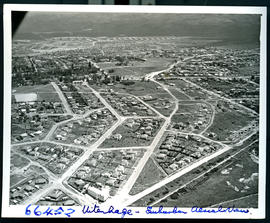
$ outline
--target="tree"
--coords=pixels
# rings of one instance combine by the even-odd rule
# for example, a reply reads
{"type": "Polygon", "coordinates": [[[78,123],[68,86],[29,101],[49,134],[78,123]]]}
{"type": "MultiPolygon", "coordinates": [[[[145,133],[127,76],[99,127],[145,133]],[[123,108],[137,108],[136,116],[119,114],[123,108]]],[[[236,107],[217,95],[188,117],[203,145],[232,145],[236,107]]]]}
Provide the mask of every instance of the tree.
{"type": "Polygon", "coordinates": [[[169,197],[174,200],[178,199],[179,196],[177,192],[174,193],[169,197]]]}
{"type": "Polygon", "coordinates": [[[115,70],[113,69],[109,69],[108,72],[110,73],[114,73],[115,70]]]}

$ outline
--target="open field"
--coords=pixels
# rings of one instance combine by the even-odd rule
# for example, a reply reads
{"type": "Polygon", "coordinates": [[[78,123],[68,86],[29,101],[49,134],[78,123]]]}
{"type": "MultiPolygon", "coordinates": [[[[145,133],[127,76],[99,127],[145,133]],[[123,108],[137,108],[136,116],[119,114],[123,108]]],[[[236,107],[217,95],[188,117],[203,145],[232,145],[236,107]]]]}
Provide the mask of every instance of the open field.
{"type": "Polygon", "coordinates": [[[106,92],[110,90],[111,90],[118,93],[123,93],[132,94],[136,96],[142,96],[150,94],[163,93],[168,93],[157,84],[153,82],[147,81],[138,81],[134,80],[132,85],[125,85],[124,82],[115,83],[112,85],[104,85],[106,84],[100,85],[91,85],[93,88],[100,92],[106,92]]]}
{"type": "Polygon", "coordinates": [[[30,163],[30,160],[26,159],[26,158],[21,156],[18,154],[11,152],[11,161],[10,159],[11,164],[10,171],[11,169],[10,181],[10,185],[12,186],[18,183],[24,179],[25,179],[25,177],[22,173],[21,170],[26,168],[30,163]]]}
{"type": "Polygon", "coordinates": [[[17,154],[12,154],[11,157],[11,162],[12,166],[11,169],[15,167],[16,168],[22,168],[28,165],[30,162],[29,160],[17,154]]]}
{"type": "Polygon", "coordinates": [[[179,100],[190,100],[190,96],[189,98],[188,95],[184,94],[183,92],[179,91],[180,89],[179,87],[179,90],[178,90],[174,88],[169,88],[170,92],[179,100]]]}
{"type": "Polygon", "coordinates": [[[167,175],[162,171],[160,169],[155,163],[151,157],[150,157],[144,167],[132,188],[129,193],[131,195],[137,194],[138,193],[160,181],[166,177],[167,175]]]}
{"type": "Polygon", "coordinates": [[[27,96],[31,94],[36,94],[36,99],[35,97],[34,101],[54,102],[61,102],[61,101],[58,94],[55,90],[53,86],[50,84],[46,84],[48,85],[42,85],[28,86],[24,86],[16,88],[15,87],[13,91],[13,95],[15,95],[15,99],[17,97],[16,95],[20,96],[21,99],[25,94],[25,100],[26,102],[30,100],[31,102],[31,99],[28,99],[27,96]]]}
{"type": "Polygon", "coordinates": [[[245,117],[243,115],[236,112],[225,112],[221,114],[216,114],[215,118],[213,123],[207,131],[208,132],[213,132],[217,135],[216,140],[220,140],[225,141],[227,138],[231,133],[233,131],[240,129],[249,123],[249,122],[254,119],[245,117]]]}
{"type": "Polygon", "coordinates": [[[114,130],[111,136],[104,141],[100,146],[100,148],[122,147],[143,146],[149,146],[158,132],[164,121],[163,119],[155,118],[138,118],[130,119],[132,118],[128,119],[121,125],[114,130]],[[149,121],[146,120],[151,120],[149,121]]]}
{"type": "Polygon", "coordinates": [[[150,97],[151,95],[151,100],[144,100],[147,104],[154,108],[163,115],[167,117],[172,113],[175,107],[175,103],[174,100],[171,95],[170,96],[167,92],[165,93],[161,93],[149,95],[150,97]]]}
{"type": "Polygon", "coordinates": [[[153,82],[147,81],[136,81],[134,85],[131,86],[133,87],[129,87],[126,89],[128,94],[129,93],[132,94],[136,96],[142,96],[151,94],[164,93],[168,93],[157,84],[153,82]]]}
{"type": "Polygon", "coordinates": [[[217,97],[212,95],[211,95],[202,90],[187,82],[183,79],[166,79],[162,80],[159,80],[163,83],[174,88],[178,89],[182,91],[190,97],[195,100],[207,100],[214,99],[217,97]]]}
{"type": "Polygon", "coordinates": [[[240,208],[247,208],[247,207],[251,208],[258,207],[258,193],[254,193],[256,194],[252,194],[238,198],[226,201],[223,202],[212,206],[213,208],[217,208],[221,205],[225,208],[234,206],[240,208]]]}
{"type": "Polygon", "coordinates": [[[25,176],[24,176],[20,174],[11,174],[10,177],[10,185],[13,186],[15,185],[24,179],[25,179],[25,176]]]}
{"type": "MultiPolygon", "coordinates": [[[[253,146],[258,147],[258,144],[254,144],[251,148],[244,151],[235,156],[234,158],[226,162],[218,168],[214,169],[203,177],[190,184],[176,192],[159,203],[156,204],[156,206],[162,205],[171,207],[176,206],[187,207],[191,207],[195,205],[201,207],[205,207],[228,200],[233,199],[240,198],[248,195],[253,194],[258,192],[258,163],[255,163],[251,158],[249,152],[251,152],[253,146]]],[[[253,199],[253,204],[257,199],[256,195],[253,199]]],[[[258,206],[247,206],[250,208],[255,208],[258,206]]],[[[244,208],[247,208],[246,203],[244,208]]]]}
{"type": "Polygon", "coordinates": [[[220,95],[224,97],[231,98],[253,97],[259,97],[259,88],[257,84],[252,83],[249,81],[243,78],[227,78],[207,77],[208,78],[203,77],[201,78],[187,78],[186,80],[190,81],[198,85],[207,90],[209,90],[220,95]]]}
{"type": "MultiPolygon", "coordinates": [[[[212,168],[213,168],[218,164],[227,158],[244,148],[248,146],[256,140],[258,140],[258,134],[255,134],[248,139],[240,146],[236,146],[234,147],[230,150],[217,157],[214,158],[210,161],[198,167],[178,178],[163,186],[149,194],[134,202],[131,206],[139,207],[143,206],[144,207],[148,205],[151,205],[158,200],[162,199],[167,194],[175,192],[173,191],[178,191],[181,186],[187,184],[185,183],[191,182],[197,177],[205,173],[212,168]]],[[[209,178],[211,178],[211,175],[208,175],[209,178]]],[[[211,172],[215,174],[216,171],[211,172]]],[[[185,191],[184,189],[183,192],[185,191]]],[[[193,204],[196,205],[198,204],[193,204]]]]}
{"type": "Polygon", "coordinates": [[[33,92],[38,93],[56,93],[55,89],[54,88],[51,84],[47,84],[45,85],[41,85],[29,86],[25,86],[14,88],[15,92],[18,93],[29,93],[33,92]]]}
{"type": "Polygon", "coordinates": [[[173,59],[167,58],[147,58],[146,61],[142,62],[132,62],[134,61],[129,62],[128,66],[116,66],[112,63],[98,63],[98,66],[103,69],[107,71],[113,68],[114,72],[110,74],[115,75],[117,75],[127,77],[142,77],[146,74],[152,72],[163,70],[169,67],[169,65],[173,63],[173,59]]]}
{"type": "Polygon", "coordinates": [[[221,101],[220,100],[215,108],[216,111],[214,119],[212,124],[207,130],[204,134],[213,138],[216,140],[226,141],[228,140],[230,141],[233,133],[239,131],[245,127],[249,125],[253,125],[252,123],[256,121],[256,117],[255,117],[251,114],[247,113],[243,114],[244,110],[242,109],[238,109],[237,106],[234,106],[228,103],[225,103],[221,101]]]}
{"type": "Polygon", "coordinates": [[[177,112],[172,116],[171,121],[172,121],[171,126],[172,130],[186,132],[191,132],[198,133],[205,129],[210,123],[212,115],[213,116],[214,115],[212,110],[209,104],[208,103],[200,102],[189,101],[185,101],[184,103],[178,102],[179,106],[177,112]],[[190,104],[183,104],[185,103],[189,103],[190,104]]]}
{"type": "Polygon", "coordinates": [[[61,102],[61,101],[58,94],[56,93],[38,92],[37,95],[37,101],[55,102],[61,102]]]}

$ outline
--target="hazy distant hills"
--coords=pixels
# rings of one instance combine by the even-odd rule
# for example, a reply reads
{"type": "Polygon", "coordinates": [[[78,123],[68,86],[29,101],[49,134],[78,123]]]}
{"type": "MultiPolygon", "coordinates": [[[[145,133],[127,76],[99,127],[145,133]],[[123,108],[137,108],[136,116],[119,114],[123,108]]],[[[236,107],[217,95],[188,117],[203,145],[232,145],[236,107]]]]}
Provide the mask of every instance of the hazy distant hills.
{"type": "Polygon", "coordinates": [[[32,12],[27,14],[25,18],[14,36],[15,39],[36,39],[60,36],[122,36],[192,36],[205,37],[243,41],[259,41],[260,29],[260,15],[244,15],[236,14],[232,15],[218,14],[138,14],[123,13],[121,14],[105,13],[54,13],[32,12]]]}

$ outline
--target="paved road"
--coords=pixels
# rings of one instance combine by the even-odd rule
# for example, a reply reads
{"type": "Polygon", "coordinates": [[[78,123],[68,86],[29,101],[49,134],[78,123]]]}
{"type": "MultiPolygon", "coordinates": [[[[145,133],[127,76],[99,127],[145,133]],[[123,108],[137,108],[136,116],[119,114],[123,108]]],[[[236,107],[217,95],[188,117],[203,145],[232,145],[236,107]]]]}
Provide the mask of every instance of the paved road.
{"type": "Polygon", "coordinates": [[[63,106],[64,106],[67,113],[68,114],[73,114],[71,109],[63,93],[60,89],[55,82],[51,82],[52,85],[55,89],[59,96],[61,101],[62,101],[63,106]]]}
{"type": "Polygon", "coordinates": [[[220,150],[215,153],[208,156],[195,163],[194,163],[180,171],[179,171],[172,175],[159,182],[154,185],[135,195],[131,196],[130,195],[124,198],[123,199],[121,202],[125,206],[127,206],[133,203],[139,199],[143,197],[161,187],[167,184],[172,181],[196,168],[201,165],[229,150],[232,147],[227,146],[226,147],[220,150]]]}
{"type": "Polygon", "coordinates": [[[213,123],[215,116],[216,113],[215,108],[213,105],[205,101],[203,101],[204,103],[208,105],[211,109],[212,110],[211,119],[210,119],[208,124],[207,125],[201,133],[202,134],[208,130],[208,129],[213,123]]]}
{"type": "MultiPolygon", "coordinates": [[[[126,197],[130,196],[128,194],[131,189],[139,176],[143,168],[151,155],[161,139],[170,123],[171,119],[171,117],[175,114],[178,109],[178,104],[177,99],[165,86],[154,80],[153,81],[154,76],[161,72],[155,72],[155,75],[152,74],[149,78],[152,81],[159,85],[171,95],[175,102],[175,107],[170,116],[166,117],[161,114],[157,111],[156,112],[165,119],[165,121],[157,134],[151,144],[147,151],[142,158],[132,174],[129,178],[128,180],[122,188],[122,190],[119,190],[117,194],[113,199],[118,200],[118,199],[126,196],[126,197]]],[[[136,99],[140,100],[143,104],[144,102],[138,98],[136,99]]]]}

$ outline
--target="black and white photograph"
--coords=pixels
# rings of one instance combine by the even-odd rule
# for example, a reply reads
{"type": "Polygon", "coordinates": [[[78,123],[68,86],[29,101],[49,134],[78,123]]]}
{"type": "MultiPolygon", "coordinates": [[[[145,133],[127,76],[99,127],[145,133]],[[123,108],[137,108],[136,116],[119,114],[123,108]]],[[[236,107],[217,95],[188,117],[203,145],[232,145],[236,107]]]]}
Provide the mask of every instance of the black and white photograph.
{"type": "Polygon", "coordinates": [[[5,5],[4,24],[5,31],[4,114],[4,152],[2,215],[8,217],[52,217],[161,218],[263,218],[265,213],[266,106],[266,9],[262,7],[214,7],[126,6],[79,6],[5,5]],[[15,24],[18,18],[22,18],[19,24],[15,24]]]}

